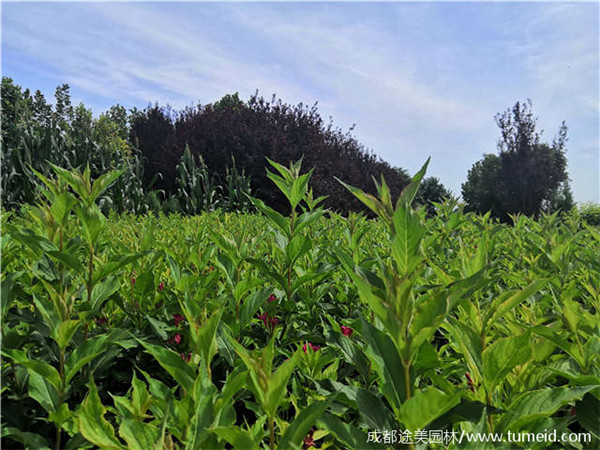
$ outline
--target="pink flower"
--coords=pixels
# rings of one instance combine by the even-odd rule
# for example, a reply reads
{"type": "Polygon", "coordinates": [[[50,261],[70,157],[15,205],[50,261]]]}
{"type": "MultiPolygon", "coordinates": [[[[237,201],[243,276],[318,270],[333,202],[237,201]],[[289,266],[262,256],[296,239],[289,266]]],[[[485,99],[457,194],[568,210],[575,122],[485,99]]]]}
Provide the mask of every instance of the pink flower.
{"type": "Polygon", "coordinates": [[[170,337],[167,341],[168,344],[173,344],[173,343],[177,344],[177,345],[181,343],[182,338],[180,334],[178,333],[177,332],[174,336],[170,337]]]}
{"type": "Polygon", "coordinates": [[[353,331],[353,329],[349,327],[343,326],[343,324],[340,328],[343,335],[348,337],[352,335],[353,331]]]}
{"type": "Polygon", "coordinates": [[[179,323],[185,320],[184,316],[178,313],[174,314],[173,313],[174,322],[176,327],[179,326],[179,323]]]}
{"type": "Polygon", "coordinates": [[[189,363],[191,360],[192,353],[190,352],[186,355],[185,353],[181,353],[180,355],[182,359],[189,363]]]}
{"type": "Polygon", "coordinates": [[[268,302],[273,302],[277,300],[277,297],[273,294],[271,294],[268,299],[268,302]]]}
{"type": "Polygon", "coordinates": [[[163,291],[164,287],[164,283],[162,282],[160,282],[158,286],[158,290],[159,292],[163,291]]]}

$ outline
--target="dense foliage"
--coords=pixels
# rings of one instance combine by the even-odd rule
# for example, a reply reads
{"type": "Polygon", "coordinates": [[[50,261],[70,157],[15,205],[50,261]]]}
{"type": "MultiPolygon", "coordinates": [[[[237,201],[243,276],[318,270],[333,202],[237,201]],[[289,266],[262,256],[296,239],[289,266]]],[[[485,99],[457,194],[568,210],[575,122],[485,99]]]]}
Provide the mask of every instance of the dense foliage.
{"type": "Polygon", "coordinates": [[[564,123],[551,144],[540,142],[540,134],[536,130],[536,121],[531,110],[531,101],[524,103],[517,102],[514,107],[496,116],[496,122],[501,132],[501,137],[498,141],[499,155],[486,155],[482,161],[477,162],[469,172],[467,181],[462,185],[462,194],[468,210],[483,213],[490,211],[497,217],[507,220],[510,214],[524,214],[530,216],[538,216],[541,212],[570,211],[574,204],[568,181],[566,152],[567,129],[564,123]]]}
{"type": "Polygon", "coordinates": [[[177,112],[157,106],[147,108],[132,118],[131,135],[146,159],[147,182],[156,173],[162,173],[163,179],[156,185],[168,193],[176,191],[176,167],[187,146],[193,156],[202,158],[211,174],[217,177],[224,177],[227,169],[234,161],[251,179],[254,194],[280,212],[284,212],[287,204],[282,194],[273,189],[264,171],[266,158],[278,161],[294,161],[302,158],[305,165],[315,168],[311,181],[316,196],[327,195],[326,205],[332,209],[345,212],[362,208],[361,204],[333,179],[343,177],[354,185],[373,192],[372,177],[386,176],[394,195],[398,195],[407,182],[398,172],[369,152],[353,137],[323,120],[315,105],[311,107],[301,104],[293,106],[274,98],[270,103],[256,93],[246,102],[241,101],[237,95],[227,96],[214,104],[200,105],[177,112]]]}
{"type": "MultiPolygon", "coordinates": [[[[372,221],[354,213],[344,217],[324,211],[308,186],[311,173],[301,174],[299,163],[287,168],[273,162],[268,176],[288,202],[289,215],[282,215],[258,199],[251,200],[262,215],[215,212],[193,217],[124,215],[105,217],[97,203],[118,175],[112,172],[92,182],[89,170],[79,174],[54,166],[55,181],[41,175],[45,201],[37,207],[24,208],[23,215],[2,214],[2,446],[36,448],[283,448],[398,448],[402,445],[369,442],[374,430],[403,430],[414,435],[440,430],[450,436],[464,432],[588,433],[589,441],[515,443],[509,447],[596,448],[599,442],[600,377],[599,274],[600,231],[571,216],[542,215],[539,220],[514,215],[512,227],[456,208],[453,203],[443,204],[432,218],[411,206],[426,168],[419,172],[394,205],[386,182],[377,185],[377,198],[349,185],[345,186],[379,217],[372,221]]],[[[483,443],[451,440],[430,444],[430,448],[482,448],[483,443]]]]}
{"type": "Polygon", "coordinates": [[[333,177],[344,177],[356,186],[372,191],[372,177],[386,176],[395,196],[410,181],[368,151],[348,133],[344,133],[322,119],[316,107],[292,106],[275,99],[269,103],[256,94],[245,103],[236,95],[228,95],[214,103],[185,109],[179,112],[157,106],[128,111],[118,104],[96,118],[83,104],[73,107],[68,85],[57,86],[54,104],[50,105],[38,90],[33,94],[14,84],[10,78],[2,77],[2,200],[4,208],[14,209],[25,203],[35,203],[42,187],[34,172],[50,175],[49,162],[67,169],[90,167],[92,176],[96,177],[118,168],[124,173],[102,198],[102,211],[145,213],[149,211],[178,212],[189,214],[216,209],[246,211],[250,206],[247,196],[252,193],[280,211],[286,211],[285,198],[271,187],[264,170],[267,158],[284,161],[303,159],[305,163],[314,167],[313,186],[316,195],[327,195],[326,205],[341,212],[363,209],[362,205],[336,182],[333,177]]]}

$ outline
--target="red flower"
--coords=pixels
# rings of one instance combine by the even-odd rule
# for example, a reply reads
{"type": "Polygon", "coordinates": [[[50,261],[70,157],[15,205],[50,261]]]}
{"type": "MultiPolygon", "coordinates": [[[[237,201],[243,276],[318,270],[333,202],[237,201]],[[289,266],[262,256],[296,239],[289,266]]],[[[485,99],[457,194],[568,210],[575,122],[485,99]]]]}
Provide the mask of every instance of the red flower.
{"type": "Polygon", "coordinates": [[[575,416],[576,414],[576,407],[573,407],[571,410],[570,414],[571,416],[575,416]]]}
{"type": "Polygon", "coordinates": [[[108,321],[106,318],[102,317],[98,318],[96,318],[94,319],[97,324],[101,325],[105,325],[109,322],[108,321]]]}
{"type": "Polygon", "coordinates": [[[313,345],[312,343],[308,342],[303,345],[303,347],[302,347],[304,352],[307,353],[307,346],[311,348],[314,351],[312,352],[317,352],[321,347],[317,345],[313,345]]]}
{"type": "Polygon", "coordinates": [[[268,316],[267,312],[262,314],[258,315],[258,319],[262,320],[265,327],[267,326],[268,316]]]}
{"type": "Polygon", "coordinates": [[[469,373],[465,373],[465,377],[466,377],[468,382],[469,388],[472,392],[475,392],[474,385],[474,383],[469,373]]]}
{"type": "Polygon", "coordinates": [[[307,449],[311,447],[315,446],[315,444],[313,439],[314,431],[316,430],[312,429],[311,429],[308,435],[304,438],[303,445],[303,449],[307,449]]]}
{"type": "Polygon", "coordinates": [[[176,313],[178,314],[173,314],[174,321],[176,328],[179,324],[179,323],[185,320],[184,316],[181,316],[183,315],[176,313]]]}
{"type": "Polygon", "coordinates": [[[279,323],[279,319],[276,317],[274,317],[270,319],[270,323],[273,327],[274,326],[278,323],[279,323]]]}
{"type": "Polygon", "coordinates": [[[158,291],[161,292],[164,288],[164,283],[162,282],[160,282],[158,286],[158,291]]]}
{"type": "Polygon", "coordinates": [[[343,335],[348,337],[352,335],[353,331],[353,329],[349,327],[343,326],[343,324],[340,328],[343,335]]]}
{"type": "Polygon", "coordinates": [[[191,360],[192,353],[190,352],[186,355],[185,353],[181,353],[180,355],[182,359],[189,363],[191,360]]]}
{"type": "Polygon", "coordinates": [[[277,297],[273,294],[271,294],[268,299],[268,303],[269,301],[270,303],[277,300],[277,297]]]}
{"type": "Polygon", "coordinates": [[[134,285],[136,281],[136,280],[133,276],[131,279],[131,284],[134,285]]]}

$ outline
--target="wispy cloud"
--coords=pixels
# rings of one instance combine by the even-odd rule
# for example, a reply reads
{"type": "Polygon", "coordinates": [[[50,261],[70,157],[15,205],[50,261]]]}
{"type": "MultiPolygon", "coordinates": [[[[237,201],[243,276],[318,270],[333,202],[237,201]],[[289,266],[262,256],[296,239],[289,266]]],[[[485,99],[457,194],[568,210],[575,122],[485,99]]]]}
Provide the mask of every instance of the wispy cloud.
{"type": "Polygon", "coordinates": [[[97,108],[119,102],[140,107],[153,100],[179,108],[196,101],[210,102],[237,90],[245,98],[257,89],[265,96],[275,93],[290,103],[319,101],[321,113],[345,128],[355,123],[357,138],[393,164],[416,170],[428,155],[434,154],[431,170],[457,194],[470,166],[485,152],[494,151],[497,134],[492,115],[527,97],[532,97],[542,125],[552,131],[565,119],[571,127],[571,171],[576,198],[597,198],[597,189],[588,185],[597,169],[580,162],[598,147],[598,5],[538,4],[362,4],[229,4],[194,3],[182,4],[107,3],[75,4],[11,4],[3,4],[3,70],[33,78],[42,76],[69,83],[78,97],[97,108]]]}

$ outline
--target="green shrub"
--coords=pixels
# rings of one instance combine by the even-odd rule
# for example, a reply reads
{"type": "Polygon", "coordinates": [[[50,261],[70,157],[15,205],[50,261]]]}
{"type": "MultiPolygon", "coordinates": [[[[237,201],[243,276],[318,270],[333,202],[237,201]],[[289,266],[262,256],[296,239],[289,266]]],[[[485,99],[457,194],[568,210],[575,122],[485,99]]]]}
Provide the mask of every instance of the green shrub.
{"type": "Polygon", "coordinates": [[[590,225],[596,226],[600,226],[600,204],[597,204],[589,202],[581,205],[578,208],[578,213],[581,219],[590,225]]]}

